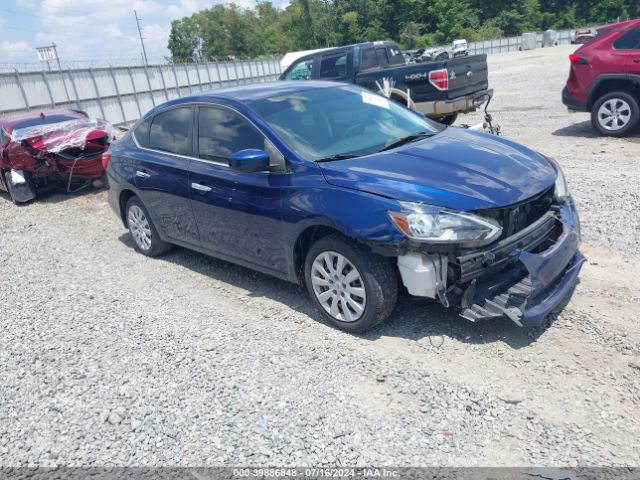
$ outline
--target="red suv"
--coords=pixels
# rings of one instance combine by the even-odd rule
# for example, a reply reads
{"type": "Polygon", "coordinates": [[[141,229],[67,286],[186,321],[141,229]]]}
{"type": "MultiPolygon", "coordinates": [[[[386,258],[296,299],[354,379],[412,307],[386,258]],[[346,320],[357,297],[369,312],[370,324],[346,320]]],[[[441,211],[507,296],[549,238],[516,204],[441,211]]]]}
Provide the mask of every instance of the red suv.
{"type": "Polygon", "coordinates": [[[570,75],[562,94],[562,101],[570,110],[591,112],[591,120],[595,129],[603,135],[620,137],[628,135],[634,131],[640,122],[640,18],[599,28],[594,39],[579,48],[569,56],[571,62],[570,75]]]}

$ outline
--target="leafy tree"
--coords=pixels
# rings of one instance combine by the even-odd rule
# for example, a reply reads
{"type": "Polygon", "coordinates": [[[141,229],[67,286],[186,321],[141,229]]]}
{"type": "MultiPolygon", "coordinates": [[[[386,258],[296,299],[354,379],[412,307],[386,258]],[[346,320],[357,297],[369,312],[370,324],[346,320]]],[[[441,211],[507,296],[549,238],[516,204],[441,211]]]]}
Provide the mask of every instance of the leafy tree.
{"type": "Polygon", "coordinates": [[[406,23],[400,34],[400,38],[401,42],[409,48],[414,48],[416,39],[420,34],[423,27],[421,24],[412,21],[406,23]]]}
{"type": "Polygon", "coordinates": [[[415,48],[448,43],[457,38],[465,38],[470,41],[497,38],[503,35],[517,35],[525,31],[538,31],[609,23],[640,15],[640,0],[490,0],[348,0],[291,0],[286,8],[276,8],[271,1],[259,0],[254,8],[246,9],[233,4],[218,4],[187,17],[172,22],[168,45],[174,62],[197,61],[231,56],[246,57],[283,54],[288,51],[301,50],[368,41],[389,39],[396,41],[406,48],[415,48]]]}

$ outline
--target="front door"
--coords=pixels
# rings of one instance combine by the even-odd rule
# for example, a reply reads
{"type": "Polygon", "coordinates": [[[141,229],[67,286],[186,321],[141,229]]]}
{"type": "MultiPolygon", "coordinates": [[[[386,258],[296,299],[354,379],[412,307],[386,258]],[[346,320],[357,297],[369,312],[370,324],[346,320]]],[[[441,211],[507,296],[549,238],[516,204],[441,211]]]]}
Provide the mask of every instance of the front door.
{"type": "Polygon", "coordinates": [[[234,110],[221,106],[198,106],[194,130],[196,155],[199,159],[191,162],[190,179],[192,205],[202,245],[214,255],[244,264],[259,267],[263,270],[274,274],[287,272],[285,249],[282,234],[281,196],[283,191],[281,187],[288,174],[264,172],[241,173],[231,170],[228,165],[229,156],[234,152],[245,149],[267,149],[264,143],[269,141],[247,120],[234,110]]]}

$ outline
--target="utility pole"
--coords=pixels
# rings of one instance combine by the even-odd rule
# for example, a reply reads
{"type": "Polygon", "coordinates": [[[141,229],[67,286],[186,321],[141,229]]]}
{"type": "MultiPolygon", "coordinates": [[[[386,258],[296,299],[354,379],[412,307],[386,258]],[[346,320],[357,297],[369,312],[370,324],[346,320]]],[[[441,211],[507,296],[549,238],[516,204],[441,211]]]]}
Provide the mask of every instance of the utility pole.
{"type": "Polygon", "coordinates": [[[60,72],[62,70],[60,60],[57,51],[57,47],[55,43],[53,41],[51,45],[54,51],[57,62],[57,64],[60,72]]]}
{"type": "MultiPolygon", "coordinates": [[[[56,45],[53,41],[51,47],[53,48],[57,63],[59,71],[62,72],[61,64],[58,53],[57,52],[57,47],[56,45]]],[[[60,78],[62,79],[65,92],[67,99],[68,102],[72,102],[71,101],[65,78],[62,75],[62,73],[60,73],[60,78]]]]}
{"type": "Polygon", "coordinates": [[[136,21],[140,39],[142,47],[143,54],[145,66],[148,66],[148,61],[145,48],[144,41],[142,34],[142,32],[140,26],[140,19],[138,18],[136,10],[134,8],[134,13],[136,21]]]}

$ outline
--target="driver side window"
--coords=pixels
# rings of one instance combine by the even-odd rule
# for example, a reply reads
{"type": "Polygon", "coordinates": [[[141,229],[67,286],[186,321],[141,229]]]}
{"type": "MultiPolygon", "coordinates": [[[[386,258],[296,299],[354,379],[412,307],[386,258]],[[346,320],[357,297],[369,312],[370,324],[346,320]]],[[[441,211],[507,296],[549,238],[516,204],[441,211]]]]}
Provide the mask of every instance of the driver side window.
{"type": "Polygon", "coordinates": [[[249,149],[265,150],[264,137],[246,119],[234,112],[224,108],[214,107],[200,107],[198,114],[198,153],[199,158],[227,164],[231,154],[240,150],[249,149]]]}

